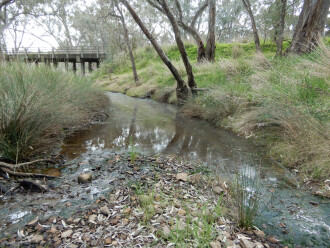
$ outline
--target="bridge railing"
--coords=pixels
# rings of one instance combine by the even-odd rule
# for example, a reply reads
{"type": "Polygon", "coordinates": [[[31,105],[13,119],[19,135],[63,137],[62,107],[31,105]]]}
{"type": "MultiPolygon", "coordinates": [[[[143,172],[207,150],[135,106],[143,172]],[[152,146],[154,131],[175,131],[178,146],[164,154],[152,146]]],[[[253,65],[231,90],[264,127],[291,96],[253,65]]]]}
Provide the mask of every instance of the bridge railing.
{"type": "Polygon", "coordinates": [[[5,50],[4,53],[7,55],[12,55],[17,56],[17,55],[38,54],[86,54],[90,53],[99,54],[105,54],[107,53],[107,49],[102,46],[98,46],[88,47],[81,46],[77,47],[68,47],[56,48],[34,47],[14,49],[5,50]]]}

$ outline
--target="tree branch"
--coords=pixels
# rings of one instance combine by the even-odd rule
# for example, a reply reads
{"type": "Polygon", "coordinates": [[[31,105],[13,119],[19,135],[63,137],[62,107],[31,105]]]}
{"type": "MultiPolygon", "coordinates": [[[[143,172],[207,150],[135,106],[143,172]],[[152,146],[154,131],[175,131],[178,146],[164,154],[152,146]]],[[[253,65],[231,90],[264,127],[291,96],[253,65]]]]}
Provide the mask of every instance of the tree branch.
{"type": "Polygon", "coordinates": [[[147,1],[150,5],[158,10],[162,13],[165,14],[165,13],[162,7],[157,4],[151,0],[147,0],[147,1]]]}
{"type": "Polygon", "coordinates": [[[15,2],[15,0],[4,0],[0,2],[0,11],[2,8],[3,7],[15,2]]]}
{"type": "Polygon", "coordinates": [[[204,11],[207,7],[209,3],[208,4],[208,0],[206,0],[200,7],[193,18],[191,23],[190,26],[193,27],[195,26],[196,22],[199,17],[204,11]]]}

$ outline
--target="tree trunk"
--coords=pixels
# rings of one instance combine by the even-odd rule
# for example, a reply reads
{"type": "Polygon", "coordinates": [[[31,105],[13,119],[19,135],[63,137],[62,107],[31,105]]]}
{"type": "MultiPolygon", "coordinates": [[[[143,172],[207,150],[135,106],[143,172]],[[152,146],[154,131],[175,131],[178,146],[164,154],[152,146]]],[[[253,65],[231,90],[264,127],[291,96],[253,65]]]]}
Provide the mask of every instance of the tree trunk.
{"type": "Polygon", "coordinates": [[[177,70],[172,63],[168,58],[165,53],[159,45],[155,39],[145,26],[140,18],[135,11],[128,2],[127,0],[120,0],[127,9],[128,10],[135,21],[152,44],[153,46],[164,63],[169,69],[176,80],[177,82],[176,94],[177,96],[178,104],[182,104],[189,96],[190,92],[186,84],[177,70]]]}
{"type": "Polygon", "coordinates": [[[168,6],[166,0],[161,0],[161,4],[172,26],[175,35],[175,39],[183,61],[188,77],[188,84],[190,88],[196,88],[196,82],[195,82],[191,64],[190,63],[188,56],[185,49],[184,44],[181,38],[179,27],[177,21],[176,21],[174,16],[168,6]]]}
{"type": "Polygon", "coordinates": [[[255,46],[257,51],[261,51],[260,46],[260,42],[258,32],[255,21],[253,13],[251,7],[250,1],[248,0],[242,0],[244,6],[248,13],[250,18],[253,31],[255,46]]]}
{"type": "Polygon", "coordinates": [[[129,35],[125,20],[124,16],[121,10],[117,4],[116,7],[120,15],[120,20],[122,24],[124,32],[124,36],[127,47],[129,54],[130,59],[133,73],[134,80],[136,84],[137,86],[139,82],[136,66],[135,63],[134,54],[133,56],[133,51],[129,37],[129,35]]]}
{"type": "Polygon", "coordinates": [[[286,10],[287,0],[281,0],[281,7],[280,22],[278,31],[278,35],[276,41],[277,50],[276,51],[276,56],[282,56],[283,42],[283,37],[285,21],[286,10]]]}
{"type": "Polygon", "coordinates": [[[330,1],[328,0],[305,0],[304,3],[303,8],[300,14],[298,22],[294,32],[292,41],[289,48],[284,52],[287,54],[292,53],[297,54],[308,53],[313,51],[315,47],[319,44],[321,35],[323,35],[329,9],[330,1]]]}
{"type": "Polygon", "coordinates": [[[216,49],[215,40],[215,25],[216,11],[216,7],[215,0],[209,0],[209,14],[208,31],[208,35],[206,47],[206,59],[209,61],[215,61],[215,47],[216,49]]]}
{"type": "Polygon", "coordinates": [[[200,62],[204,60],[206,55],[204,43],[200,35],[196,29],[190,26],[189,26],[182,22],[178,22],[179,25],[195,39],[196,43],[198,49],[197,62],[200,62]]]}

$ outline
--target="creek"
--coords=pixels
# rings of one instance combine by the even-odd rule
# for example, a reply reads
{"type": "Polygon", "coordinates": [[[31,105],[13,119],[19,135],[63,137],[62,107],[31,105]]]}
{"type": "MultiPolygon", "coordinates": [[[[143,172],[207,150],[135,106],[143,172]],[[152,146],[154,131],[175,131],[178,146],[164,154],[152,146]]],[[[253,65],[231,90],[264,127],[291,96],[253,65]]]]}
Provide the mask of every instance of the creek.
{"type": "MultiPolygon", "coordinates": [[[[180,114],[177,107],[147,99],[138,99],[115,93],[106,93],[110,99],[110,116],[106,122],[94,124],[82,131],[76,132],[65,140],[61,153],[68,161],[75,161],[82,158],[87,159],[95,156],[115,152],[123,152],[133,150],[147,155],[162,154],[173,154],[181,156],[186,160],[197,161],[204,164],[206,168],[210,167],[225,177],[230,178],[237,173],[244,174],[251,180],[257,180],[262,196],[260,204],[260,212],[255,224],[267,233],[287,243],[296,244],[300,247],[328,247],[330,238],[330,200],[314,196],[296,186],[295,176],[288,170],[264,158],[262,151],[248,140],[241,138],[226,130],[215,128],[204,121],[187,118],[180,114]]],[[[30,221],[27,217],[30,213],[24,210],[24,202],[20,201],[20,208],[13,202],[6,202],[2,198],[0,221],[6,222],[8,228],[10,220],[15,223],[30,221]]],[[[86,202],[91,202],[93,198],[86,197],[70,207],[78,206],[86,202]]],[[[104,186],[100,180],[99,185],[89,191],[100,192],[104,186]]],[[[50,173],[59,173],[57,169],[51,168],[50,173]]],[[[55,207],[66,201],[62,199],[55,207]]],[[[68,172],[67,166],[61,172],[68,172]]],[[[76,174],[87,169],[81,168],[76,174]]]]}

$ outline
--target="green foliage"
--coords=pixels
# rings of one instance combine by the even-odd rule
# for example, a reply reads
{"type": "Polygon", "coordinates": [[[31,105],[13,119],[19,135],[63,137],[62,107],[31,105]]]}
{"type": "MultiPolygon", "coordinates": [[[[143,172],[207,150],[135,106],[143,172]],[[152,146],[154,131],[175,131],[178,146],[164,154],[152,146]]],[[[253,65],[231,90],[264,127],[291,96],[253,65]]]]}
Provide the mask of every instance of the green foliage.
{"type": "Polygon", "coordinates": [[[235,202],[237,206],[238,216],[238,220],[241,227],[249,229],[249,228],[253,227],[254,221],[257,216],[260,200],[260,188],[258,179],[257,174],[252,172],[252,170],[247,169],[243,173],[237,174],[233,184],[232,182],[232,187],[234,194],[235,202]]]}
{"type": "Polygon", "coordinates": [[[218,219],[222,214],[222,195],[218,201],[216,205],[210,208],[209,204],[205,203],[194,215],[189,210],[187,215],[185,223],[178,220],[168,237],[162,237],[177,246],[175,247],[191,247],[191,243],[187,244],[187,240],[195,242],[196,247],[209,247],[210,242],[215,240],[217,233],[216,227],[216,223],[218,219]]]}
{"type": "Polygon", "coordinates": [[[130,136],[129,152],[131,164],[132,163],[134,164],[136,159],[138,155],[136,151],[136,149],[133,142],[133,138],[131,137],[130,136]]]}
{"type": "Polygon", "coordinates": [[[94,108],[96,108],[102,99],[101,94],[97,90],[93,89],[90,81],[86,78],[82,78],[71,73],[66,73],[43,66],[37,66],[21,63],[0,63],[0,100],[0,155],[5,158],[14,161],[24,160],[43,151],[65,127],[78,124],[89,116],[94,108]]]}

